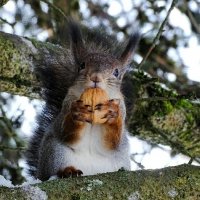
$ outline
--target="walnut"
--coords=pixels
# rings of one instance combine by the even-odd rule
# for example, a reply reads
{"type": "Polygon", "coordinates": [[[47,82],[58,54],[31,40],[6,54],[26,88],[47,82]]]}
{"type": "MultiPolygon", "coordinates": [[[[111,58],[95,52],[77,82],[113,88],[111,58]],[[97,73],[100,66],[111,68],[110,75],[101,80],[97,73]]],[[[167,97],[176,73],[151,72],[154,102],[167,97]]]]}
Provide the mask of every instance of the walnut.
{"type": "Polygon", "coordinates": [[[107,111],[106,109],[102,109],[102,110],[95,109],[97,105],[105,104],[107,103],[109,99],[108,95],[103,89],[99,88],[87,88],[82,94],[80,98],[80,100],[82,100],[84,105],[88,105],[91,106],[92,110],[91,115],[92,123],[95,124],[101,124],[106,122],[106,118],[104,118],[105,115],[107,111]]]}

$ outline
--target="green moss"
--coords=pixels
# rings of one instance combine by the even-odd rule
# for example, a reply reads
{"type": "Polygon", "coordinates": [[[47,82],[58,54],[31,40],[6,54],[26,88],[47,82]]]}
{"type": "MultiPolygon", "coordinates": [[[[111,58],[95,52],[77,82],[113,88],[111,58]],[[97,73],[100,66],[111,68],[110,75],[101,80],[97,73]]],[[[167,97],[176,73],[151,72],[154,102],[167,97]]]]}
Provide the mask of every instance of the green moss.
{"type": "Polygon", "coordinates": [[[3,199],[12,200],[16,200],[16,196],[17,198],[17,200],[24,200],[26,199],[23,193],[20,188],[17,188],[13,189],[15,188],[11,189],[13,188],[1,187],[0,185],[0,200],[5,200],[3,199]]]}
{"type": "MultiPolygon", "coordinates": [[[[30,40],[35,47],[36,49],[40,50],[44,49],[50,51],[52,55],[53,52],[59,54],[60,54],[61,48],[58,48],[61,46],[57,45],[47,42],[45,42],[43,43],[33,38],[29,38],[28,40],[30,40]]],[[[37,58],[40,59],[40,57],[37,58]]],[[[39,57],[39,54],[38,55],[39,57]]]]}
{"type": "Polygon", "coordinates": [[[36,87],[32,87],[32,85],[36,82],[35,77],[31,71],[30,72],[31,66],[31,61],[32,57],[29,57],[32,53],[30,48],[24,43],[19,40],[19,37],[17,42],[15,41],[15,37],[11,38],[6,34],[1,33],[3,34],[0,34],[0,50],[1,54],[0,59],[0,73],[1,91],[8,91],[15,94],[20,94],[22,95],[28,93],[27,91],[32,92],[28,90],[32,90],[33,94],[31,96],[35,97],[37,96],[38,97],[34,91],[38,91],[37,86],[36,87]]]}
{"type": "Polygon", "coordinates": [[[0,36],[0,50],[1,54],[0,61],[0,70],[1,76],[9,77],[13,77],[17,79],[17,75],[21,75],[19,74],[24,73],[27,75],[22,78],[28,80],[30,79],[30,75],[29,64],[26,58],[25,60],[21,50],[17,47],[15,47],[14,43],[10,40],[5,38],[5,37],[0,36]]]}
{"type": "Polygon", "coordinates": [[[151,108],[151,111],[153,111],[151,114],[151,116],[157,116],[159,117],[164,116],[168,114],[174,110],[175,109],[173,104],[170,101],[166,100],[167,101],[163,101],[151,102],[153,103],[149,104],[148,109],[151,108]]]}
{"type": "Polygon", "coordinates": [[[164,101],[163,103],[163,107],[165,111],[163,111],[167,114],[173,111],[174,108],[170,101],[164,101]]]}
{"type": "Polygon", "coordinates": [[[177,101],[177,106],[179,106],[181,108],[192,109],[193,107],[192,103],[188,100],[184,99],[181,99],[177,101]]]}
{"type": "Polygon", "coordinates": [[[188,123],[192,125],[194,124],[195,120],[195,119],[192,112],[190,113],[186,113],[186,115],[185,115],[188,123]]]}

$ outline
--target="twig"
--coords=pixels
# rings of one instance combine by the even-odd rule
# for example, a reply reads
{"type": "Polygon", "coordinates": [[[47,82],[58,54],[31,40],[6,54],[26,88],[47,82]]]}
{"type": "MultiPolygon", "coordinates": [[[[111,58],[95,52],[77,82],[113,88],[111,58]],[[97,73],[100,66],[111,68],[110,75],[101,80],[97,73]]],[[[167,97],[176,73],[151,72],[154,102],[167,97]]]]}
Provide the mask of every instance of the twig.
{"type": "Polygon", "coordinates": [[[146,168],[139,162],[137,162],[133,157],[135,156],[131,156],[131,160],[141,169],[142,169],[146,168]]]}
{"type": "Polygon", "coordinates": [[[52,3],[51,3],[46,0],[39,0],[45,3],[51,7],[55,10],[59,12],[67,21],[68,19],[66,15],[65,15],[63,11],[52,3]]]}
{"type": "Polygon", "coordinates": [[[0,21],[1,21],[13,27],[16,23],[16,22],[11,23],[7,21],[8,20],[1,18],[3,17],[0,17],[0,21]]]}
{"type": "Polygon", "coordinates": [[[192,24],[195,28],[198,33],[200,34],[200,26],[196,20],[195,19],[193,15],[188,6],[188,2],[187,4],[186,0],[184,0],[184,4],[186,9],[188,13],[188,16],[192,24]]]}
{"type": "Polygon", "coordinates": [[[20,151],[24,151],[27,149],[24,147],[11,147],[3,145],[0,145],[0,150],[2,151],[7,150],[20,151]]]}
{"type": "Polygon", "coordinates": [[[163,29],[166,24],[168,20],[168,18],[172,10],[175,6],[178,0],[173,0],[171,4],[170,9],[169,9],[165,18],[161,25],[157,34],[154,39],[152,44],[144,58],[143,58],[141,62],[138,66],[138,69],[142,68],[141,67],[145,62],[149,56],[150,54],[157,44],[158,40],[159,40],[161,35],[163,31],[163,29]]]}
{"type": "Polygon", "coordinates": [[[188,163],[190,166],[194,160],[194,159],[195,158],[191,157],[188,163]]]}
{"type": "Polygon", "coordinates": [[[176,150],[181,153],[189,157],[190,157],[189,165],[191,161],[195,161],[199,164],[200,164],[200,160],[199,159],[194,157],[185,149],[183,144],[182,144],[177,141],[173,141],[164,130],[161,131],[154,127],[152,123],[149,120],[149,125],[150,123],[149,127],[154,133],[158,134],[169,144],[172,149],[176,150]]]}
{"type": "MultiPolygon", "coordinates": [[[[15,141],[18,146],[22,145],[22,142],[18,139],[17,134],[13,129],[13,127],[11,121],[7,118],[6,114],[1,105],[0,104],[0,109],[2,116],[1,118],[0,116],[0,121],[1,121],[7,126],[3,126],[4,133],[7,134],[8,137],[12,137],[15,141]]],[[[1,125],[0,127],[1,129],[1,125]]]]}
{"type": "Polygon", "coordinates": [[[178,100],[178,98],[172,97],[149,97],[145,98],[139,98],[135,101],[165,101],[174,100],[178,100]]]}

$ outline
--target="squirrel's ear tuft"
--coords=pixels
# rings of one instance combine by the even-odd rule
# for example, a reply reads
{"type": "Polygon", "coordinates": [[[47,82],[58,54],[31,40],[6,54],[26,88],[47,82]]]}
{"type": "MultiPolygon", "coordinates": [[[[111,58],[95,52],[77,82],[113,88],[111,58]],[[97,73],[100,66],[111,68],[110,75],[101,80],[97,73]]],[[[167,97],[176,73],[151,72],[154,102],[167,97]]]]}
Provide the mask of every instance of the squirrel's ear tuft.
{"type": "Polygon", "coordinates": [[[129,64],[127,63],[130,61],[132,54],[133,56],[134,50],[135,50],[140,39],[140,34],[141,33],[137,32],[131,35],[127,44],[124,51],[123,52],[120,57],[121,58],[119,58],[123,65],[129,64]]]}
{"type": "Polygon", "coordinates": [[[69,30],[69,34],[71,39],[71,46],[74,58],[77,63],[79,64],[83,61],[81,61],[85,51],[84,45],[81,32],[80,27],[78,23],[72,20],[69,20],[68,23],[69,30]]]}

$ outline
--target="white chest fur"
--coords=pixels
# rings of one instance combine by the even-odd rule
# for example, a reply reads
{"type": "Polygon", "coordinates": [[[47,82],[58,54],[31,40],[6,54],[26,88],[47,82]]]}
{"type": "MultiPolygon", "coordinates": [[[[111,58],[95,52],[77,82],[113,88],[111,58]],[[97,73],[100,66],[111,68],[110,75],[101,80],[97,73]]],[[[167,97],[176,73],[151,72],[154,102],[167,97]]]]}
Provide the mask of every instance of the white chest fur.
{"type": "Polygon", "coordinates": [[[124,167],[123,164],[124,166],[122,159],[121,160],[121,155],[119,156],[117,152],[109,150],[106,149],[103,143],[103,127],[100,125],[95,125],[87,124],[82,133],[81,132],[82,137],[78,143],[72,146],[69,146],[72,148],[68,148],[68,151],[66,155],[66,162],[68,166],[73,166],[82,171],[84,176],[85,175],[91,175],[99,173],[109,172],[116,171],[122,167],[124,167]]]}

